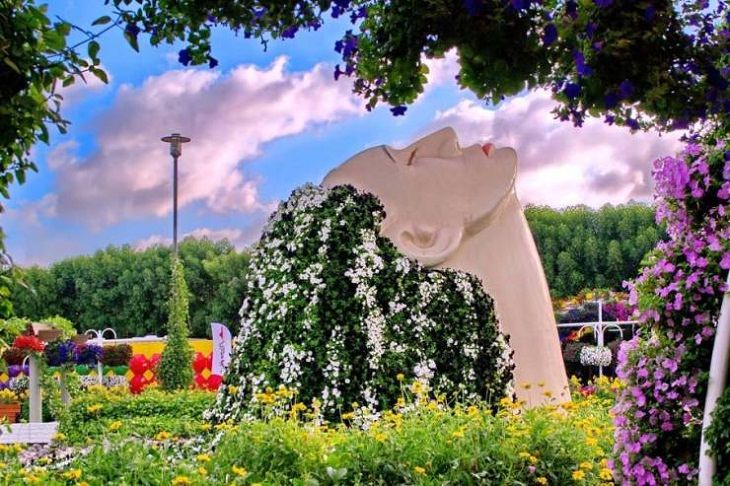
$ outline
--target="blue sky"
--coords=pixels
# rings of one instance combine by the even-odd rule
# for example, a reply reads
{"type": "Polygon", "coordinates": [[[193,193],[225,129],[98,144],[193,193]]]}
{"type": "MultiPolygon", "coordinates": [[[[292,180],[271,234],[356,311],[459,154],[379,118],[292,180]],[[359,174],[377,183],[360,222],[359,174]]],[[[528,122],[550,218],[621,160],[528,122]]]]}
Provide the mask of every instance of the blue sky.
{"type": "MultiPolygon", "coordinates": [[[[457,87],[452,77],[457,73],[456,53],[431,63],[430,83],[424,95],[401,117],[393,117],[385,106],[368,113],[351,93],[347,78],[335,82],[332,73],[339,56],[332,47],[349,23],[332,20],[317,32],[299,34],[295,40],[271,42],[265,52],[257,40],[247,40],[221,28],[213,37],[214,55],[219,61],[217,68],[186,68],[177,63],[179,45],[152,47],[141,38],[139,54],[130,49],[117,29],[102,36],[100,58],[112,81],[106,86],[98,82],[79,83],[65,92],[64,114],[73,124],[68,134],[52,136],[51,145],[34,149],[40,172],[29,176],[25,185],[14,187],[3,222],[9,251],[19,264],[47,264],[67,256],[90,253],[111,244],[131,244],[139,247],[168,241],[171,236],[171,163],[160,137],[177,130],[192,138],[180,160],[180,235],[227,237],[240,247],[254,241],[271,208],[300,184],[320,181],[327,171],[366,147],[383,143],[399,146],[447,124],[455,128],[463,145],[475,142],[514,146],[520,159],[518,194],[522,201],[559,207],[580,203],[592,205],[650,199],[650,161],[678,149],[677,136],[631,135],[625,129],[606,126],[596,119],[580,129],[552,120],[550,95],[537,91],[490,106],[457,87]]],[[[102,2],[57,0],[49,2],[50,12],[83,27],[107,12],[102,2]]]]}

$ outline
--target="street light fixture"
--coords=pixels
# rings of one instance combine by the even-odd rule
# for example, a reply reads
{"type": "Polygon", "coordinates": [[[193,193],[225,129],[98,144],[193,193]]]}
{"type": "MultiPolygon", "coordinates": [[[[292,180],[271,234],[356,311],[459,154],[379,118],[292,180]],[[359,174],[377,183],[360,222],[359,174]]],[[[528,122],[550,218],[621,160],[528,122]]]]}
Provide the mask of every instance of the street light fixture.
{"type": "Polygon", "coordinates": [[[178,133],[174,133],[169,136],[164,137],[160,140],[170,144],[170,154],[173,158],[174,167],[173,170],[173,248],[174,256],[177,257],[177,200],[178,186],[177,182],[178,176],[178,159],[182,153],[182,144],[192,141],[190,138],[182,136],[178,133]]]}

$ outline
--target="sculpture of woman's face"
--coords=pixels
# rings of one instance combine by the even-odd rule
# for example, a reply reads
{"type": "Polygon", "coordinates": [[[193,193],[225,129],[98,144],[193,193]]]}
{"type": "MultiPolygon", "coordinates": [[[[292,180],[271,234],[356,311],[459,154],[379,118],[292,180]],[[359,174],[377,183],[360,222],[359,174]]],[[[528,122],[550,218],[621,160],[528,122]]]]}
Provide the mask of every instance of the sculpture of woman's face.
{"type": "Polygon", "coordinates": [[[378,196],[387,210],[382,230],[403,252],[427,265],[436,265],[445,261],[460,245],[465,235],[483,229],[481,225],[513,189],[516,171],[516,154],[512,148],[495,149],[489,144],[484,146],[476,145],[460,148],[454,129],[445,128],[423,138],[401,150],[383,146],[368,149],[356,155],[328,174],[323,182],[327,187],[349,184],[378,196]]]}

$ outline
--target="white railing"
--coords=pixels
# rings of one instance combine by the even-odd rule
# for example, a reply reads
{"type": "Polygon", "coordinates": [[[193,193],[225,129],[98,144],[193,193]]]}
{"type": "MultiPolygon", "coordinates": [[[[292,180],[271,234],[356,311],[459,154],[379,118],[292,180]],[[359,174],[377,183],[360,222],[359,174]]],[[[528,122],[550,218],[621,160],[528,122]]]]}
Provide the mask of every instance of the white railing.
{"type": "MultiPolygon", "coordinates": [[[[557,324],[557,328],[578,328],[580,333],[585,329],[592,328],[597,346],[603,347],[605,342],[605,332],[608,330],[618,331],[622,339],[624,338],[623,330],[622,326],[631,326],[631,333],[633,335],[639,322],[631,320],[627,321],[603,321],[603,301],[598,299],[598,321],[592,322],[565,323],[557,324]]],[[[603,376],[603,366],[599,366],[599,376],[603,376]]]]}

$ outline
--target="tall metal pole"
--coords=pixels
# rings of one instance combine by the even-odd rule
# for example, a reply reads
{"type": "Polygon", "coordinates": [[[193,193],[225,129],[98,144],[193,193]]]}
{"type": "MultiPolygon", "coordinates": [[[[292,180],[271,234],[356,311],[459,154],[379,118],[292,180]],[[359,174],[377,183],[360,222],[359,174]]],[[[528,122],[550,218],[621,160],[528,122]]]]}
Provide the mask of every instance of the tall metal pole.
{"type": "Polygon", "coordinates": [[[170,144],[170,153],[173,158],[173,253],[175,258],[177,258],[178,249],[177,246],[177,217],[178,181],[178,159],[181,155],[182,151],[182,144],[185,143],[190,142],[190,138],[182,136],[178,133],[173,133],[172,135],[161,138],[162,141],[170,144]]]}
{"type": "Polygon", "coordinates": [[[174,166],[173,171],[173,253],[176,259],[178,254],[177,243],[177,229],[178,223],[177,219],[178,183],[178,155],[173,155],[174,166]]]}

